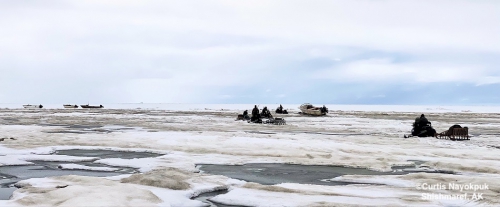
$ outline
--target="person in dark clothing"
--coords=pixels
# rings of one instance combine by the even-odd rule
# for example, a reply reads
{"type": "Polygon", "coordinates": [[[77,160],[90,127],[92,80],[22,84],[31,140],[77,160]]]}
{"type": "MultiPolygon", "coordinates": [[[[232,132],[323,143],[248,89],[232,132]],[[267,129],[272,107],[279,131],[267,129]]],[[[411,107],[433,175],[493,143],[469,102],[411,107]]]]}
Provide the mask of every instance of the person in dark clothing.
{"type": "Polygon", "coordinates": [[[323,107],[320,108],[321,112],[324,114],[328,113],[328,110],[324,104],[323,107]]]}
{"type": "Polygon", "coordinates": [[[247,120],[251,118],[248,116],[248,110],[245,110],[243,113],[243,115],[244,119],[248,119],[247,120]]]}
{"type": "Polygon", "coordinates": [[[255,105],[252,111],[251,123],[252,122],[259,122],[260,118],[261,119],[260,115],[259,110],[256,105],[255,105]]]}
{"type": "Polygon", "coordinates": [[[414,123],[413,124],[412,135],[421,137],[434,136],[436,132],[435,129],[432,128],[431,124],[425,116],[424,114],[421,114],[421,116],[416,118],[414,123]]]}
{"type": "Polygon", "coordinates": [[[280,103],[280,106],[276,109],[275,113],[276,111],[276,114],[288,114],[287,110],[283,110],[283,107],[280,103]]]}
{"type": "Polygon", "coordinates": [[[276,110],[275,112],[278,114],[280,114],[284,113],[282,105],[280,103],[280,105],[276,110]]]}
{"type": "Polygon", "coordinates": [[[429,125],[427,124],[431,124],[430,123],[427,118],[426,118],[424,114],[421,114],[420,118],[419,119],[419,123],[420,127],[423,127],[429,125]]]}
{"type": "Polygon", "coordinates": [[[252,116],[255,116],[259,114],[259,110],[256,105],[255,105],[252,111],[252,116]]]}
{"type": "Polygon", "coordinates": [[[268,118],[271,117],[271,113],[270,112],[267,108],[268,107],[264,107],[262,111],[261,116],[264,117],[268,118]]]}

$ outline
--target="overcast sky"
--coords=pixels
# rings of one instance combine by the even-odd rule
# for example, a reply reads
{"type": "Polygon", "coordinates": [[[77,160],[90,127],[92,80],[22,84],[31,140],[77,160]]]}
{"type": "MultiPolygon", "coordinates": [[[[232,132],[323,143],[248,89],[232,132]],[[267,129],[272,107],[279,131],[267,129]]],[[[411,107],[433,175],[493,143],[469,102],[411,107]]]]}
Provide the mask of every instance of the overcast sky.
{"type": "Polygon", "coordinates": [[[494,0],[394,0],[296,1],[292,0],[276,1],[192,1],[188,0],[168,1],[125,0],[105,1],[30,1],[17,0],[13,1],[0,1],[0,103],[46,104],[51,103],[90,104],[113,103],[294,103],[308,102],[330,104],[445,104],[458,105],[481,104],[500,104],[500,1],[494,0]]]}

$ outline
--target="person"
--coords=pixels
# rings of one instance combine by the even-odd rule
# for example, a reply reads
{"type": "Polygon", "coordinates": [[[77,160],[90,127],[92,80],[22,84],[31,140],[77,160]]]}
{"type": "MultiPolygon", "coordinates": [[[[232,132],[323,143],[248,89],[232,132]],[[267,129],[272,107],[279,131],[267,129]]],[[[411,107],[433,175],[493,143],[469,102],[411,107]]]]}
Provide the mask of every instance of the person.
{"type": "Polygon", "coordinates": [[[427,118],[426,118],[424,114],[421,114],[420,118],[419,119],[419,126],[422,127],[427,126],[429,123],[430,125],[430,123],[427,118]]]}
{"type": "Polygon", "coordinates": [[[245,110],[243,113],[243,115],[244,119],[248,119],[247,120],[251,118],[248,116],[248,110],[245,110]]]}
{"type": "Polygon", "coordinates": [[[263,116],[261,117],[270,117],[270,113],[271,114],[269,110],[268,111],[267,106],[265,106],[262,111],[261,115],[263,116]]]}
{"type": "Polygon", "coordinates": [[[259,110],[256,105],[255,105],[252,111],[252,116],[256,116],[259,115],[259,110]]]}
{"type": "Polygon", "coordinates": [[[280,105],[276,110],[275,112],[278,114],[279,114],[283,113],[283,108],[281,104],[280,105]]]}
{"type": "Polygon", "coordinates": [[[320,108],[321,112],[326,114],[327,112],[328,114],[328,110],[324,104],[323,107],[320,108]]]}
{"type": "Polygon", "coordinates": [[[432,128],[431,124],[425,116],[424,114],[421,114],[421,116],[416,118],[414,123],[413,124],[412,135],[421,137],[432,136],[436,133],[435,129],[432,128]]]}
{"type": "Polygon", "coordinates": [[[260,115],[259,110],[257,107],[257,105],[255,105],[253,111],[252,109],[252,113],[251,122],[257,123],[261,123],[261,119],[260,115]]]}

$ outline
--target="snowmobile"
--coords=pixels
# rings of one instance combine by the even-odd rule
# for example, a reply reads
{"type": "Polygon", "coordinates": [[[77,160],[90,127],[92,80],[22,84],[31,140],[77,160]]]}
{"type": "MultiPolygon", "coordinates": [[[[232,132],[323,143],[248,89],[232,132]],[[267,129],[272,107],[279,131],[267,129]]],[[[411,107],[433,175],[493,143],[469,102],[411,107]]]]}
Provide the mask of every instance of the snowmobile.
{"type": "Polygon", "coordinates": [[[428,122],[427,124],[423,126],[419,126],[418,124],[414,124],[413,128],[411,132],[411,136],[407,135],[404,136],[404,138],[407,138],[412,136],[425,137],[432,137],[436,136],[436,130],[432,127],[431,122],[428,122]]]}

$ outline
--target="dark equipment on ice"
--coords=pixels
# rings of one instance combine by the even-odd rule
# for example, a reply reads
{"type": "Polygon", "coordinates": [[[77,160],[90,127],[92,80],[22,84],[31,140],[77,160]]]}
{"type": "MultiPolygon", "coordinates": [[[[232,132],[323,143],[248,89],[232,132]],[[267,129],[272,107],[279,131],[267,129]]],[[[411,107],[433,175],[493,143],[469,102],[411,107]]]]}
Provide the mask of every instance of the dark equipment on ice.
{"type": "Polygon", "coordinates": [[[252,119],[248,116],[248,110],[246,110],[242,113],[244,114],[239,114],[237,117],[236,121],[241,120],[248,120],[252,119]]]}
{"type": "Polygon", "coordinates": [[[262,123],[262,120],[259,113],[258,115],[254,116],[252,116],[250,122],[255,123],[262,123]]]}
{"type": "Polygon", "coordinates": [[[287,110],[283,110],[283,108],[281,104],[280,105],[276,110],[275,113],[280,114],[288,114],[287,110]]]}
{"type": "Polygon", "coordinates": [[[447,130],[436,135],[436,138],[441,139],[449,139],[454,141],[457,140],[470,140],[469,137],[470,137],[468,133],[468,127],[462,127],[459,125],[453,125],[447,130]]]}
{"type": "Polygon", "coordinates": [[[81,108],[104,108],[103,105],[95,106],[87,104],[88,105],[80,105],[81,108]]]}
{"type": "MultiPolygon", "coordinates": [[[[423,113],[420,117],[416,118],[414,124],[413,122],[413,127],[412,131],[411,136],[426,137],[431,137],[436,136],[436,131],[437,130],[433,129],[431,122],[428,121],[424,114],[423,113]]],[[[404,137],[406,138],[411,137],[406,135],[404,137]]]]}
{"type": "Polygon", "coordinates": [[[264,123],[268,124],[281,125],[286,125],[286,121],[282,118],[269,118],[269,119],[264,122],[264,123]]]}
{"type": "Polygon", "coordinates": [[[273,117],[270,111],[265,106],[262,111],[259,114],[259,110],[256,104],[252,110],[252,113],[250,118],[248,115],[248,110],[244,110],[243,114],[239,114],[236,119],[236,121],[241,120],[247,120],[249,124],[250,123],[268,124],[281,125],[286,125],[286,121],[283,118],[273,117]]]}

